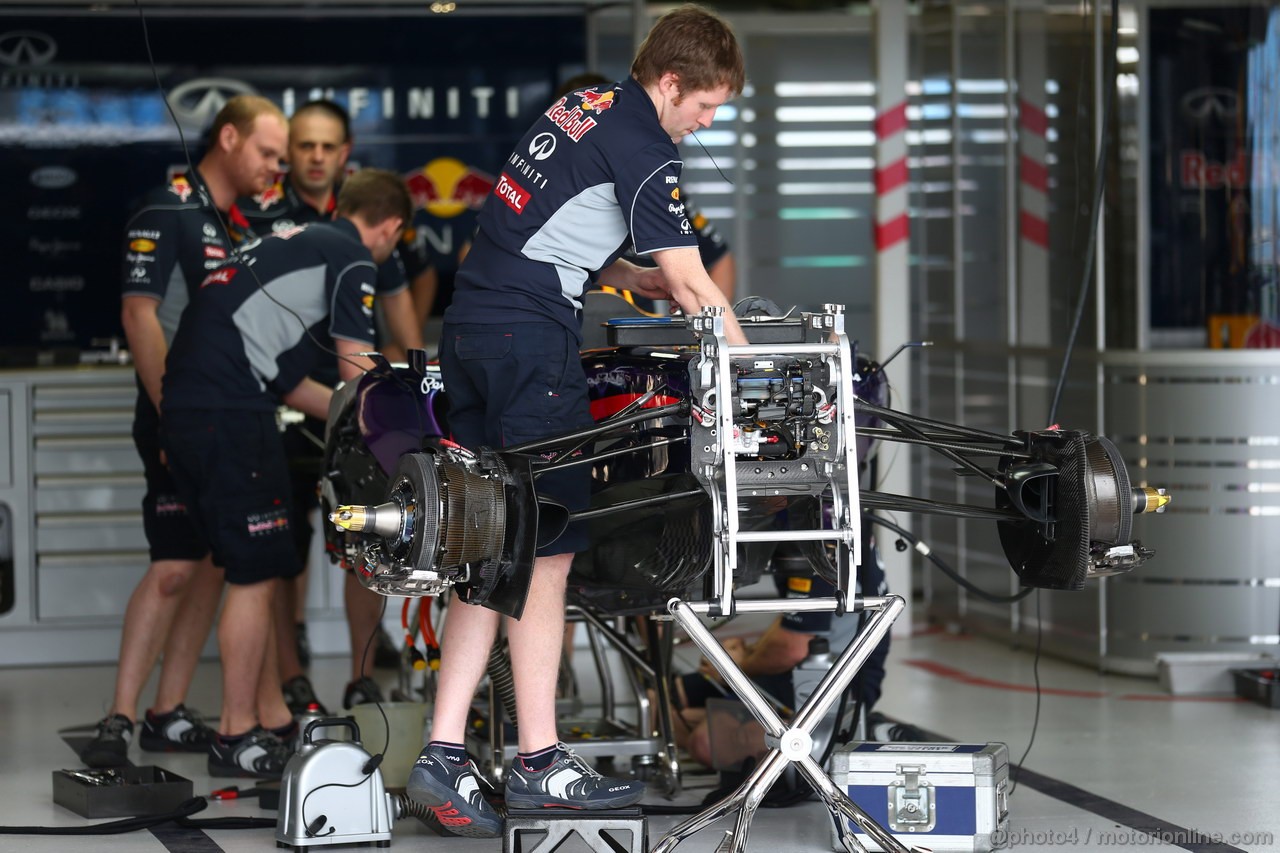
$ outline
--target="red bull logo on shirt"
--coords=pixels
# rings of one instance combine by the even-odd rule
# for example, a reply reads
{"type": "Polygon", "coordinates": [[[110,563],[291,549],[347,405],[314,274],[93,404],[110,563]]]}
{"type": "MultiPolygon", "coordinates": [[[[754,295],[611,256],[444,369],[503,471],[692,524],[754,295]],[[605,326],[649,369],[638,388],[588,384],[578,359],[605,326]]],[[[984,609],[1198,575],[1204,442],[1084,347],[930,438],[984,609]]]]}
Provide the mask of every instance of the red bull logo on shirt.
{"type": "Polygon", "coordinates": [[[285,196],[284,189],[282,181],[278,178],[274,183],[262,192],[253,196],[253,200],[259,207],[259,209],[264,211],[268,209],[272,206],[284,200],[285,196]]]}
{"type": "Polygon", "coordinates": [[[169,190],[179,197],[182,202],[185,202],[190,196],[193,190],[191,185],[187,179],[183,176],[179,176],[174,178],[169,187],[169,190]]]}
{"type": "Polygon", "coordinates": [[[599,93],[594,89],[588,89],[581,93],[581,107],[582,112],[591,111],[599,114],[613,106],[615,94],[613,89],[603,93],[599,93]]]}
{"type": "Polygon", "coordinates": [[[586,114],[581,106],[566,108],[568,96],[561,98],[548,109],[545,114],[557,127],[564,131],[570,140],[576,143],[589,131],[597,125],[597,121],[586,114]]]}
{"type": "Polygon", "coordinates": [[[452,157],[441,157],[433,160],[406,176],[405,182],[415,207],[422,208],[435,217],[444,218],[455,217],[468,210],[478,210],[493,189],[494,181],[492,177],[452,157]]]}

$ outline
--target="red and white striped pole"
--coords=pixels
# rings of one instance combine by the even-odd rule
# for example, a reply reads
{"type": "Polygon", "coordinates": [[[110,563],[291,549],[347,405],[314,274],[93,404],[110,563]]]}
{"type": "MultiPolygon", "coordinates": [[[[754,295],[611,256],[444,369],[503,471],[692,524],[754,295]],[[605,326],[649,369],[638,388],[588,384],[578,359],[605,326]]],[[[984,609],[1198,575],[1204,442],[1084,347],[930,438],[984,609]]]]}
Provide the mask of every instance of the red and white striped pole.
{"type": "Polygon", "coordinates": [[[1037,9],[1023,9],[1018,12],[1018,176],[1018,282],[1017,343],[1040,346],[1050,341],[1049,258],[1049,203],[1048,128],[1045,57],[1047,50],[1044,12],[1037,9]]]}
{"type": "MultiPolygon", "coordinates": [[[[872,312],[874,333],[871,354],[882,358],[910,339],[911,313],[908,249],[909,244],[907,118],[908,43],[907,38],[907,3],[897,0],[876,0],[874,22],[874,67],[876,86],[876,195],[874,225],[876,256],[872,312]]],[[[906,598],[907,612],[911,612],[910,552],[898,552],[888,547],[880,551],[891,591],[906,598]]],[[[897,455],[892,465],[881,467],[881,478],[874,487],[887,492],[906,495],[911,492],[911,455],[904,452],[897,455]]],[[[905,359],[895,363],[892,383],[894,407],[905,411],[911,409],[911,372],[905,359]]],[[[902,636],[910,631],[909,618],[894,624],[893,633],[902,636]]]]}

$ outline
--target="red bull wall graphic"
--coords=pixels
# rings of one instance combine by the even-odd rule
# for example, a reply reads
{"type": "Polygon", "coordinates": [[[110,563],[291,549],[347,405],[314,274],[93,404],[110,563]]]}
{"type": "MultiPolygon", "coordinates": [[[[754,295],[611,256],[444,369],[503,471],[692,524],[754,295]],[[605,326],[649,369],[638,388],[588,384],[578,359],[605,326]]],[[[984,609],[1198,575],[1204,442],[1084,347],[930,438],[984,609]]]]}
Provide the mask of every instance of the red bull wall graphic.
{"type": "MultiPolygon", "coordinates": [[[[517,20],[404,14],[347,18],[258,15],[230,18],[148,10],[147,26],[161,79],[195,160],[202,154],[202,133],[226,99],[240,93],[264,94],[288,112],[312,97],[330,97],[351,112],[354,137],[352,162],[391,169],[404,175],[415,202],[415,219],[409,231],[422,257],[438,268],[446,295],[461,252],[514,144],[537,115],[546,110],[558,82],[584,69],[586,25],[580,16],[537,15],[517,20]]],[[[11,309],[0,315],[0,346],[13,351],[87,348],[92,340],[119,335],[120,239],[127,216],[141,193],[165,180],[172,165],[185,163],[174,124],[154,86],[136,10],[34,18],[0,12],[0,173],[8,192],[0,197],[0,210],[14,226],[0,232],[0,256],[6,259],[11,309]]]]}
{"type": "Polygon", "coordinates": [[[1148,75],[1143,84],[1149,104],[1150,196],[1150,323],[1153,344],[1161,345],[1164,332],[1175,345],[1200,344],[1215,348],[1268,347],[1280,346],[1280,312],[1276,302],[1280,253],[1277,249],[1280,153],[1276,142],[1280,119],[1273,89],[1280,67],[1280,20],[1275,9],[1214,7],[1204,8],[1151,9],[1148,13],[1148,75]]]}

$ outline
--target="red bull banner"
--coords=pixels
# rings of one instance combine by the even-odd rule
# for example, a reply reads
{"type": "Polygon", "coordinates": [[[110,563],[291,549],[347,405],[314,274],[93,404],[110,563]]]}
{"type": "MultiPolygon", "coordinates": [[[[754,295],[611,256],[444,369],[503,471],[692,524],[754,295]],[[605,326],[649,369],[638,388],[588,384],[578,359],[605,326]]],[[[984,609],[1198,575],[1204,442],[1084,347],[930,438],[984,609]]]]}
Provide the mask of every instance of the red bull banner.
{"type": "Polygon", "coordinates": [[[533,119],[547,108],[558,82],[584,69],[585,25],[582,15],[536,15],[513,20],[433,14],[424,9],[396,9],[392,14],[326,18],[322,7],[304,16],[270,12],[236,17],[201,16],[198,11],[153,9],[144,3],[151,46],[169,105],[154,86],[136,9],[43,17],[0,12],[0,175],[8,191],[0,197],[0,213],[16,225],[0,233],[0,251],[15,298],[0,318],[0,345],[14,349],[87,348],[92,340],[119,335],[120,241],[125,220],[141,194],[169,178],[170,166],[186,171],[179,130],[198,161],[205,129],[227,99],[242,92],[267,96],[289,113],[306,100],[325,96],[350,111],[354,140],[351,161],[403,173],[416,205],[410,236],[440,274],[446,295],[449,280],[510,150],[533,119]]]}
{"type": "Polygon", "coordinates": [[[1280,251],[1275,236],[1280,225],[1280,149],[1280,110],[1272,93],[1280,68],[1280,9],[1213,7],[1198,8],[1151,8],[1148,12],[1149,73],[1142,82],[1149,109],[1150,328],[1154,345],[1207,346],[1214,348],[1273,347],[1280,343],[1280,251]]]}

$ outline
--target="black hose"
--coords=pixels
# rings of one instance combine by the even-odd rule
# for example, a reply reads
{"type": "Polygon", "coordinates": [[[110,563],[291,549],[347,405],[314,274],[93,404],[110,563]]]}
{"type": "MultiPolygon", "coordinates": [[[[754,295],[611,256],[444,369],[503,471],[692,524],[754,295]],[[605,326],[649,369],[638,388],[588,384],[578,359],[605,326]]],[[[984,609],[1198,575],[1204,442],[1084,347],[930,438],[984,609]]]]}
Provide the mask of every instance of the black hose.
{"type": "Polygon", "coordinates": [[[922,543],[919,537],[897,524],[879,516],[867,513],[863,515],[863,519],[891,530],[910,542],[941,571],[959,585],[981,599],[993,603],[1002,604],[1020,601],[1035,591],[1035,587],[1028,587],[1017,593],[1007,596],[997,596],[979,588],[960,575],[926,546],[922,547],[922,543]]]}

